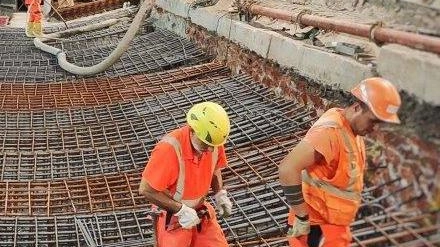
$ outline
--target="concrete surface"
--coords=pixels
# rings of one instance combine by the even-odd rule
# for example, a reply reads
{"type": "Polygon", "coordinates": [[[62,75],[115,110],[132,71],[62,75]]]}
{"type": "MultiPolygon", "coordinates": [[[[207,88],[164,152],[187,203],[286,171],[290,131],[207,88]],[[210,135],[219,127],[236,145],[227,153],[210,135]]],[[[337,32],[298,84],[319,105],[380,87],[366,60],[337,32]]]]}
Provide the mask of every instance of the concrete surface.
{"type": "MultiPolygon", "coordinates": [[[[186,19],[190,19],[192,23],[205,28],[209,31],[217,33],[217,35],[227,38],[243,47],[255,52],[264,58],[270,59],[285,67],[294,69],[301,75],[328,85],[335,85],[346,90],[350,88],[356,83],[363,79],[374,75],[374,73],[368,65],[361,64],[350,58],[345,57],[316,49],[301,42],[286,37],[275,32],[256,28],[238,20],[232,20],[228,15],[210,12],[204,8],[191,9],[188,4],[179,0],[157,0],[157,5],[167,11],[183,18],[182,20],[176,19],[166,18],[167,20],[161,20],[158,25],[166,28],[174,27],[184,28],[181,23],[186,19]],[[166,24],[167,21],[172,22],[166,24]]],[[[172,31],[182,34],[182,30],[178,30],[172,28],[172,31]]]]}
{"type": "Polygon", "coordinates": [[[427,52],[417,51],[401,45],[392,44],[383,46],[380,51],[377,62],[377,69],[380,74],[394,83],[400,88],[415,95],[417,98],[425,100],[425,101],[436,105],[440,105],[440,57],[436,55],[427,52]]]}
{"type": "Polygon", "coordinates": [[[8,26],[12,27],[21,28],[25,28],[26,23],[27,19],[27,13],[25,12],[15,12],[17,13],[13,13],[10,20],[9,19],[9,24],[8,26]]]}
{"type": "Polygon", "coordinates": [[[365,78],[378,75],[397,83],[400,88],[415,96],[420,100],[435,104],[440,106],[439,77],[440,69],[439,56],[434,54],[427,54],[430,56],[416,55],[419,51],[404,47],[405,53],[403,49],[384,46],[379,51],[380,55],[378,61],[378,74],[373,64],[362,64],[349,57],[335,54],[284,36],[276,32],[256,28],[238,20],[234,20],[226,13],[215,11],[209,11],[209,8],[202,8],[192,9],[185,0],[156,0],[157,6],[181,18],[172,18],[168,14],[166,20],[161,20],[163,14],[156,16],[160,21],[155,25],[167,28],[180,34],[185,35],[186,22],[189,20],[193,23],[230,40],[239,45],[256,53],[264,58],[270,59],[284,67],[292,69],[300,75],[326,85],[332,85],[347,90],[360,81],[365,78]],[[404,71],[414,73],[410,76],[406,76],[398,71],[404,71]]]}

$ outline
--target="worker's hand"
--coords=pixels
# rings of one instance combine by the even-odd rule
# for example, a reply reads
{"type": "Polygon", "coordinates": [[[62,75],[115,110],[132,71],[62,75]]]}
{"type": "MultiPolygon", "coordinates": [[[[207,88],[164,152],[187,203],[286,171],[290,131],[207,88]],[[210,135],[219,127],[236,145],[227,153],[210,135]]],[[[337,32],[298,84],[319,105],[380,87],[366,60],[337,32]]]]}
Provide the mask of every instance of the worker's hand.
{"type": "Polygon", "coordinates": [[[303,235],[308,235],[310,231],[310,223],[308,219],[306,220],[302,220],[297,217],[295,217],[295,220],[293,226],[290,227],[287,233],[287,237],[295,237],[295,238],[299,237],[303,235]]]}
{"type": "Polygon", "coordinates": [[[216,206],[219,211],[219,215],[221,218],[226,217],[227,217],[231,214],[232,208],[232,203],[228,197],[227,196],[227,191],[225,190],[221,190],[215,194],[214,197],[216,202],[216,206]]]}
{"type": "Polygon", "coordinates": [[[190,229],[200,223],[200,220],[195,210],[189,207],[184,204],[182,204],[182,206],[179,211],[174,215],[178,217],[179,224],[185,229],[190,229]]]}

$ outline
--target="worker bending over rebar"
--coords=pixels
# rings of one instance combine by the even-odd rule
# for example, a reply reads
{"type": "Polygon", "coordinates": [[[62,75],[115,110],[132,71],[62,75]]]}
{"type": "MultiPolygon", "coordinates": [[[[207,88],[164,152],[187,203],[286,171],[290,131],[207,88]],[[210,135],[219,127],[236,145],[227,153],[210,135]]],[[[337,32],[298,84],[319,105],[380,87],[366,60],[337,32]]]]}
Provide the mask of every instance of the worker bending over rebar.
{"type": "Polygon", "coordinates": [[[215,209],[204,199],[211,187],[215,195],[216,205],[221,217],[227,217],[231,212],[232,204],[223,185],[221,169],[227,165],[227,160],[223,144],[225,143],[230,131],[230,122],[226,112],[220,105],[212,102],[203,102],[193,106],[187,114],[187,125],[166,135],[162,139],[155,147],[143,172],[139,189],[139,193],[144,196],[155,205],[152,211],[155,245],[161,247],[224,247],[228,246],[225,236],[217,221],[215,209]]]}
{"type": "Polygon", "coordinates": [[[349,247],[352,238],[350,230],[350,225],[354,220],[361,201],[361,193],[363,186],[363,179],[366,162],[365,149],[363,136],[373,131],[377,125],[383,122],[394,123],[400,123],[397,113],[401,103],[399,93],[391,83],[381,78],[370,78],[364,80],[350,91],[356,100],[349,106],[343,109],[337,108],[330,109],[322,115],[307,133],[305,137],[282,161],[279,167],[279,177],[287,202],[290,206],[290,211],[288,219],[289,229],[287,235],[291,247],[318,247],[349,247]]]}

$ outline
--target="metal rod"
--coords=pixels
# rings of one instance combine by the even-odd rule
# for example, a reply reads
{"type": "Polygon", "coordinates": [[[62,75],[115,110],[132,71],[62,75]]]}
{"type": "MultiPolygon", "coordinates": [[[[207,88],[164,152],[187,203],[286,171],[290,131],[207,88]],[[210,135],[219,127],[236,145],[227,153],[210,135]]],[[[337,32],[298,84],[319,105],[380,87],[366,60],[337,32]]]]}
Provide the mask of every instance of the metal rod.
{"type": "Polygon", "coordinates": [[[377,25],[371,25],[361,24],[312,15],[307,13],[299,14],[295,14],[289,11],[271,8],[253,4],[247,10],[252,14],[265,16],[304,25],[312,26],[327,30],[337,31],[368,38],[374,41],[389,43],[396,43],[418,49],[432,52],[440,54],[440,38],[432,37],[424,35],[418,34],[395,30],[377,25]]]}

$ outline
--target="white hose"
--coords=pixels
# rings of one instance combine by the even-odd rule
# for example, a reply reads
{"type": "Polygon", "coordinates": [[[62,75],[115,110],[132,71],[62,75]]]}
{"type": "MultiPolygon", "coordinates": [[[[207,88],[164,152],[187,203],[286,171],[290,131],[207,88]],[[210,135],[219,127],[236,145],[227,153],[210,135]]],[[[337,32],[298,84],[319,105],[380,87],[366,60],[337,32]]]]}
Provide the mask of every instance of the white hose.
{"type": "Polygon", "coordinates": [[[71,36],[80,33],[92,31],[101,29],[109,27],[123,21],[127,21],[130,19],[127,17],[123,17],[119,19],[110,19],[97,23],[85,26],[78,27],[52,33],[46,34],[41,35],[43,36],[36,37],[38,38],[40,42],[43,42],[56,39],[61,38],[65,36],[71,36]]]}
{"type": "MultiPolygon", "coordinates": [[[[66,60],[66,54],[60,49],[51,46],[46,44],[39,38],[34,38],[34,45],[43,51],[47,52],[51,54],[56,55],[60,67],[69,72],[76,75],[92,75],[100,73],[104,71],[115,63],[122,55],[128,48],[130,43],[133,39],[142,23],[143,23],[144,19],[150,15],[154,4],[154,0],[144,0],[140,8],[129,28],[126,33],[122,39],[118,44],[116,48],[111,54],[98,64],[88,67],[82,67],[75,65],[71,63],[66,60]]],[[[44,41],[46,37],[42,37],[44,41]]],[[[45,36],[48,38],[51,38],[49,36],[45,36]]]]}

